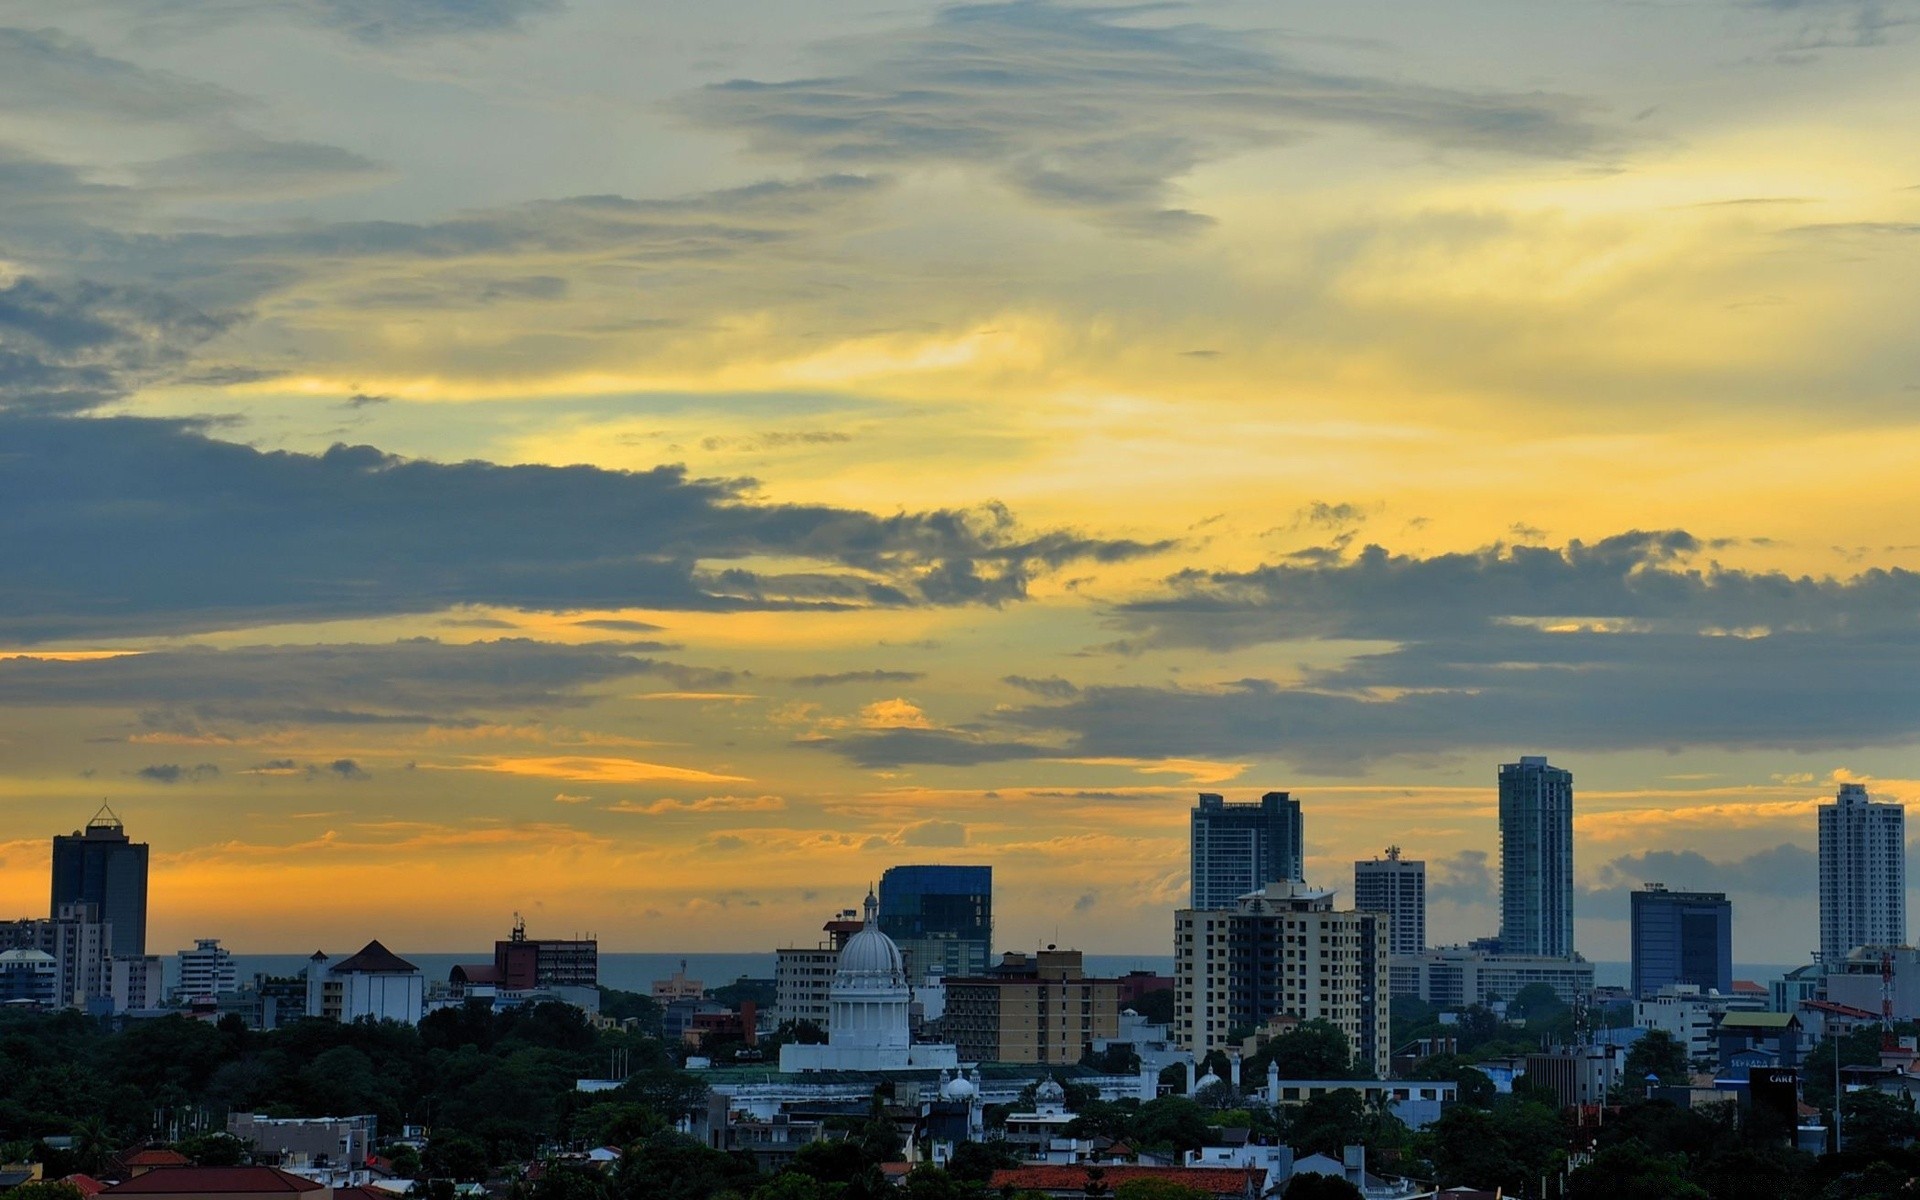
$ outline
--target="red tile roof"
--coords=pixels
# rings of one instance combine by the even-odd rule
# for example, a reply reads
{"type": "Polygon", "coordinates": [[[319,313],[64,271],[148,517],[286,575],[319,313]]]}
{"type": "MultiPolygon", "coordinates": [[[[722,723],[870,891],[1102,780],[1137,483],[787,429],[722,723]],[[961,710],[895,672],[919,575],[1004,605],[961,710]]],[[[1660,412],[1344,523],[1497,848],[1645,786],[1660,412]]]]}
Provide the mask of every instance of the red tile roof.
{"type": "Polygon", "coordinates": [[[123,1154],[117,1161],[123,1168],[146,1167],[166,1167],[190,1165],[190,1159],[174,1150],[162,1148],[147,1148],[123,1154]]]}
{"type": "Polygon", "coordinates": [[[415,965],[395,955],[376,939],[369,942],[359,953],[329,967],[329,973],[410,973],[417,971],[415,965]]]}
{"type": "Polygon", "coordinates": [[[74,1173],[59,1180],[74,1187],[84,1197],[92,1197],[105,1189],[107,1185],[88,1175],[80,1173],[74,1173]]]}
{"type": "MultiPolygon", "coordinates": [[[[1244,1197],[1259,1188],[1260,1173],[1240,1168],[1216,1167],[1164,1167],[1114,1165],[1092,1168],[1103,1172],[1102,1179],[1109,1189],[1138,1178],[1159,1179],[1184,1184],[1215,1196],[1244,1197]]],[[[1039,1165],[994,1171],[988,1183],[989,1192],[1005,1188],[1083,1192],[1089,1181],[1089,1167],[1082,1165],[1039,1165]]]]}
{"type": "Polygon", "coordinates": [[[104,1190],[102,1196],[139,1195],[208,1195],[246,1193],[281,1193],[294,1194],[325,1190],[326,1185],[276,1168],[260,1166],[195,1167],[191,1166],[165,1166],[150,1171],[104,1190]]]}
{"type": "Polygon", "coordinates": [[[366,1186],[334,1188],[333,1200],[395,1200],[395,1193],[366,1186]]]}

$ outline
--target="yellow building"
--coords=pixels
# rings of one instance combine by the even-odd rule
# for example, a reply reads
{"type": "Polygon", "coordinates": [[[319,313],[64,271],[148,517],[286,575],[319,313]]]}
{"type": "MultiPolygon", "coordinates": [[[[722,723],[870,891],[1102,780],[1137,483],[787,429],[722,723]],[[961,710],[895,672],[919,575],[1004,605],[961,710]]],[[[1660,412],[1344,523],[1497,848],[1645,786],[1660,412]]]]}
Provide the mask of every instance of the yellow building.
{"type": "Polygon", "coordinates": [[[1118,980],[1085,978],[1081,951],[1049,948],[1031,956],[1009,952],[985,976],[946,979],[944,1025],[963,1062],[1078,1063],[1094,1039],[1117,1037],[1120,1005],[1118,980]]]}

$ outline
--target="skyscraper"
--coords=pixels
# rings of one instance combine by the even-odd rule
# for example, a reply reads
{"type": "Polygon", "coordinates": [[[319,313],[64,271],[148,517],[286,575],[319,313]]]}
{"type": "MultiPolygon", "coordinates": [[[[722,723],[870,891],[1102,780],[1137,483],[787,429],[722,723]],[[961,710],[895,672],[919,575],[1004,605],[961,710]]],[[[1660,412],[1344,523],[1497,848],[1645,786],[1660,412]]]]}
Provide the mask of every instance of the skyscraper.
{"type": "Polygon", "coordinates": [[[1731,904],[1724,893],[1669,891],[1659,883],[1652,883],[1630,894],[1631,988],[1634,999],[1645,999],[1673,984],[1691,984],[1730,995],[1732,981],[1731,904]]]}
{"type": "Polygon", "coordinates": [[[1191,907],[1199,911],[1234,909],[1239,898],[1271,883],[1303,880],[1301,806],[1285,792],[1268,792],[1256,803],[1227,804],[1219,794],[1202,793],[1190,814],[1191,854],[1191,907]]]}
{"type": "Polygon", "coordinates": [[[1426,950],[1425,896],[1425,861],[1402,859],[1399,846],[1390,846],[1383,858],[1355,861],[1353,905],[1356,910],[1386,913],[1390,918],[1390,953],[1394,955],[1418,955],[1426,950]]]}
{"type": "Polygon", "coordinates": [[[1898,803],[1871,801],[1863,784],[1843,783],[1834,803],[1818,807],[1820,914],[1820,958],[1826,963],[1843,963],[1849,950],[1861,946],[1897,946],[1905,943],[1904,806],[1898,803]]]}
{"type": "Polygon", "coordinates": [[[1498,770],[1499,819],[1501,838],[1501,910],[1500,949],[1503,954],[1562,956],[1573,954],[1572,774],[1568,771],[1550,766],[1545,756],[1523,756],[1518,763],[1502,764],[1498,770]]]}
{"type": "Polygon", "coordinates": [[[145,955],[146,939],[149,846],[144,843],[131,843],[118,816],[103,805],[82,831],[53,837],[50,916],[58,918],[64,906],[89,903],[97,909],[98,919],[112,926],[111,955],[116,958],[137,958],[145,955]]]}
{"type": "Polygon", "coordinates": [[[992,870],[991,866],[911,865],[888,868],[879,883],[877,919],[880,931],[892,939],[905,958],[910,977],[916,984],[929,973],[960,976],[984,974],[989,964],[992,921],[992,870]]]}

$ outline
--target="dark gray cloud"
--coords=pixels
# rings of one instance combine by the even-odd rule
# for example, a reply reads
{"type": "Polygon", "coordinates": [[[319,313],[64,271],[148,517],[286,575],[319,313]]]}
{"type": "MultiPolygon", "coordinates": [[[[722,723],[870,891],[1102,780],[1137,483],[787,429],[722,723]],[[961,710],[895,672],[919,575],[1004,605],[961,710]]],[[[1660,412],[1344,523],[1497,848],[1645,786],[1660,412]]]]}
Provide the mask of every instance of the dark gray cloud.
{"type": "Polygon", "coordinates": [[[1782,844],[1739,859],[1721,862],[1691,850],[1655,850],[1614,858],[1601,867],[1594,893],[1605,891],[1624,917],[1627,904],[1624,894],[1647,883],[1661,883],[1675,891],[1700,891],[1811,899],[1817,891],[1818,859],[1814,852],[1800,845],[1782,844]]]}
{"type": "Polygon", "coordinates": [[[1772,12],[1791,24],[1793,32],[1778,49],[1787,56],[1825,49],[1873,47],[1889,43],[1904,29],[1920,24],[1920,6],[1909,0],[1742,0],[1742,6],[1772,12]]]}
{"type": "Polygon", "coordinates": [[[197,782],[220,775],[220,767],[211,763],[201,763],[196,765],[164,764],[149,765],[138,769],[134,775],[145,781],[168,785],[184,782],[197,782]]]}
{"type": "Polygon", "coordinates": [[[797,686],[815,688],[861,683],[874,684],[907,683],[915,682],[925,678],[924,672],[875,669],[800,676],[789,681],[797,686]]]}
{"type": "Polygon", "coordinates": [[[333,31],[369,46],[404,45],[436,38],[507,34],[522,30],[529,20],[564,9],[563,0],[92,0],[97,6],[114,10],[139,29],[190,33],[223,27],[240,20],[291,21],[333,31]]]}
{"type": "Polygon", "coordinates": [[[237,95],[215,86],[170,73],[151,70],[99,53],[83,40],[54,29],[0,28],[0,108],[16,116],[46,113],[85,117],[108,122],[158,122],[202,119],[227,115],[244,103],[237,95]]]}
{"type": "Polygon", "coordinates": [[[1002,682],[1030,693],[1050,699],[1068,699],[1080,693],[1078,686],[1063,678],[1056,676],[1036,678],[1019,675],[1004,676],[1002,682]]]}
{"type": "Polygon", "coordinates": [[[333,761],[327,765],[326,770],[335,776],[341,779],[354,781],[363,780],[370,777],[369,773],[362,768],[357,761],[352,759],[342,758],[333,761]]]}
{"type": "Polygon", "coordinates": [[[1444,858],[1428,861],[1427,895],[1429,899],[1467,906],[1489,906],[1498,904],[1498,886],[1489,866],[1489,856],[1486,851],[1465,850],[1444,858]]]}
{"type": "Polygon", "coordinates": [[[921,164],[959,163],[982,167],[1028,197],[1141,233],[1177,233],[1205,223],[1206,218],[1169,206],[1173,181],[1200,165],[1247,149],[1283,143],[1323,126],[1355,126],[1444,148],[1566,157],[1593,155],[1604,139],[1579,100],[1553,94],[1478,92],[1319,71],[1265,50],[1250,35],[1193,22],[1168,26],[1155,8],[1084,8],[1021,0],[1013,3],[958,5],[942,8],[931,24],[835,42],[826,53],[838,68],[824,76],[773,82],[737,80],[704,89],[681,102],[682,112],[704,126],[741,132],[757,151],[819,163],[885,169],[921,164]]]}
{"type": "Polygon", "coordinates": [[[197,647],[107,658],[71,661],[19,657],[0,659],[0,706],[111,707],[136,710],[152,728],[198,730],[207,722],[355,724],[415,724],[460,720],[473,714],[585,704],[587,689],[605,682],[651,675],[673,680],[686,668],[609,645],[567,646],[514,639],[458,644],[412,639],[386,644],[276,645],[217,650],[197,647]]]}
{"type": "MultiPolygon", "coordinates": [[[[129,388],[177,369],[195,348],[221,331],[227,324],[164,294],[141,288],[19,279],[0,290],[0,412],[8,408],[65,411],[88,409],[116,398],[129,388]]],[[[0,438],[0,465],[24,452],[25,446],[0,438]]]]}
{"type": "MultiPolygon", "coordinates": [[[[1163,546],[1023,530],[1003,507],[888,515],[819,506],[754,504],[749,481],[690,479],[676,466],[641,472],[400,460],[367,446],[337,446],[323,454],[268,453],[213,438],[182,423],[124,418],[55,418],[0,412],[0,562],[0,633],[11,639],[182,631],[357,614],[421,612],[470,603],[552,611],[594,607],[723,610],[998,603],[1020,600],[1032,575],[1078,559],[1109,561],[1154,552],[1163,546]],[[818,562],[821,572],[771,576],[723,566],[725,560],[769,554],[818,562]]],[[[91,347],[114,332],[70,320],[59,309],[42,337],[91,347]]]]}
{"type": "Polygon", "coordinates": [[[1059,752],[1040,746],[1005,740],[994,740],[956,731],[896,728],[841,736],[807,738],[795,744],[805,747],[832,751],[865,768],[880,769],[911,765],[966,766],[1055,757],[1059,752]]]}
{"type": "Polygon", "coordinates": [[[1809,751],[1920,741],[1920,575],[1875,569],[1844,579],[1814,579],[1690,565],[1700,543],[1686,533],[1638,533],[1565,548],[1506,548],[1425,558],[1390,555],[1376,546],[1337,564],[1290,564],[1243,573],[1183,574],[1170,596],[1125,606],[1118,616],[1144,635],[1140,644],[1225,650],[1261,641],[1332,639],[1391,643],[1330,667],[1308,669],[1286,686],[1261,677],[1205,686],[1092,686],[1052,703],[1006,710],[966,737],[849,735],[834,747],[863,765],[879,767],[1038,757],[1277,759],[1325,773],[1357,772],[1389,755],[1438,760],[1460,753],[1709,748],[1809,751]]]}

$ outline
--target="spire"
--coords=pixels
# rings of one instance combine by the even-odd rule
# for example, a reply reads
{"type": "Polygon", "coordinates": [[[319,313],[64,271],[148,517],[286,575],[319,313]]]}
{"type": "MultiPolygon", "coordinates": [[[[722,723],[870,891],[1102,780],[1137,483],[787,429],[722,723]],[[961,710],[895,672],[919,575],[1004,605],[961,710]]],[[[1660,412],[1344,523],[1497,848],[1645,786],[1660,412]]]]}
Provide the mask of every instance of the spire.
{"type": "Polygon", "coordinates": [[[878,902],[871,883],[864,904],[864,912],[866,925],[877,927],[877,914],[878,902]]]}

